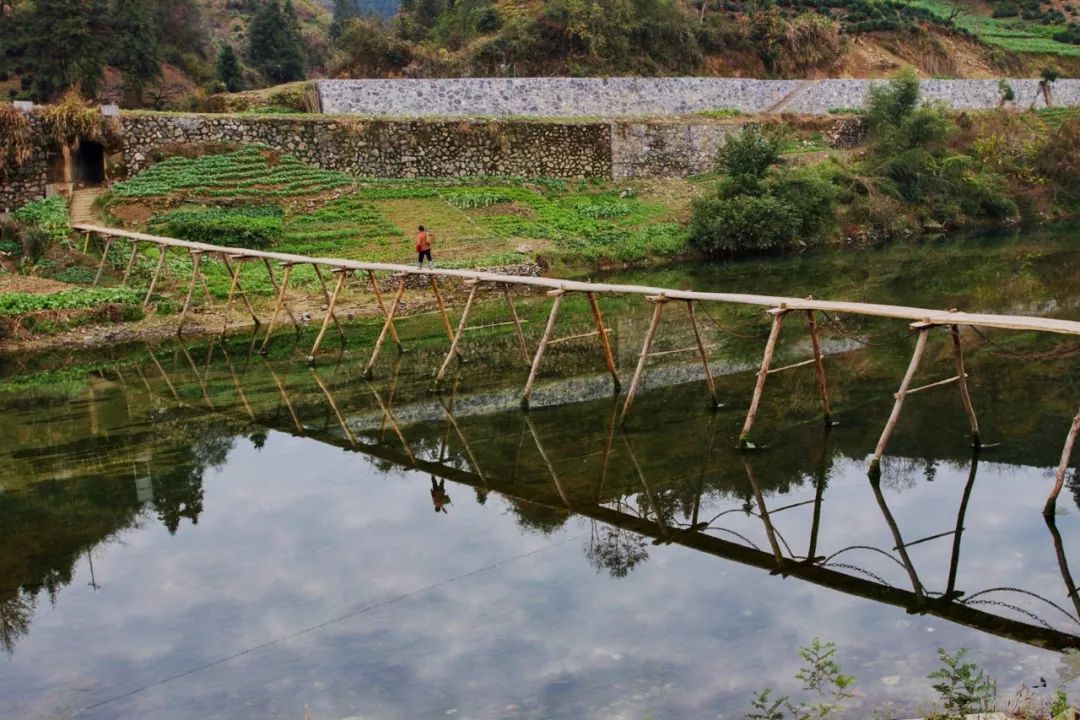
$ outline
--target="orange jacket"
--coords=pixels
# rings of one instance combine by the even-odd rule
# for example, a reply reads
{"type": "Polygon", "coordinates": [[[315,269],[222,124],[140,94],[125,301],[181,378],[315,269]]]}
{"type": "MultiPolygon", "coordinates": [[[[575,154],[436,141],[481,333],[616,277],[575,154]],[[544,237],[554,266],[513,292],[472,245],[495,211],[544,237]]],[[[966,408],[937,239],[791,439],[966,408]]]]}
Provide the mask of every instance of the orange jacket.
{"type": "Polygon", "coordinates": [[[417,233],[416,248],[417,252],[423,252],[431,249],[430,235],[427,231],[417,233]]]}

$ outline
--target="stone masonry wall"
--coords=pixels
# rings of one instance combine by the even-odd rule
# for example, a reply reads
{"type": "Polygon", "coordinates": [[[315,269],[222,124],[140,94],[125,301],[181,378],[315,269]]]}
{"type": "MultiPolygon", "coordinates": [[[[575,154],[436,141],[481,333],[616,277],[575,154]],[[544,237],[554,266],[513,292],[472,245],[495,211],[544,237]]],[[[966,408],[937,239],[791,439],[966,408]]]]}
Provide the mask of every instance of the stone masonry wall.
{"type": "Polygon", "coordinates": [[[617,180],[671,176],[679,177],[704,173],[712,169],[716,154],[730,133],[739,131],[741,125],[734,124],[672,122],[655,121],[647,123],[613,122],[611,134],[612,177],[617,180]]]}
{"type": "MultiPolygon", "coordinates": [[[[44,198],[46,194],[48,163],[47,151],[43,140],[35,144],[33,154],[27,162],[7,177],[0,176],[0,213],[12,211],[28,203],[44,198]]],[[[31,115],[31,123],[35,130],[39,130],[39,120],[31,115]]],[[[37,131],[36,135],[40,140],[41,134],[37,131]]]]}
{"type": "Polygon", "coordinates": [[[155,161],[155,155],[173,145],[203,143],[263,144],[317,166],[359,175],[398,178],[496,175],[507,176],[607,177],[611,176],[611,132],[609,123],[572,123],[408,120],[396,121],[317,117],[304,118],[131,114],[121,117],[124,160],[128,175],[139,171],[155,161]]]}
{"type": "MultiPolygon", "coordinates": [[[[684,114],[728,108],[748,113],[783,112],[826,114],[830,109],[862,107],[870,85],[885,81],[860,79],[768,80],[729,78],[471,78],[420,80],[319,80],[318,93],[324,114],[356,114],[372,116],[475,116],[601,117],[608,118],[684,114]]],[[[956,109],[997,107],[999,100],[998,79],[986,80],[923,80],[925,98],[941,100],[956,109]]],[[[1054,105],[1080,106],[1080,79],[1057,80],[1053,88],[1054,105]]],[[[1036,98],[1038,80],[1010,80],[1019,105],[1026,108],[1036,98]]]]}

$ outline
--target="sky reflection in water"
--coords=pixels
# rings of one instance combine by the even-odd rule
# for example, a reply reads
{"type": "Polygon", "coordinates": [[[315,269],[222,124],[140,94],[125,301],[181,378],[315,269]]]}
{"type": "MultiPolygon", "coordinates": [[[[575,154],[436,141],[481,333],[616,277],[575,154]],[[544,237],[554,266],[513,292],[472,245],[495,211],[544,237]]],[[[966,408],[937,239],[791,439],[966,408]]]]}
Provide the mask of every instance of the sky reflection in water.
{"type": "MultiPolygon", "coordinates": [[[[857,676],[856,714],[891,702],[901,716],[932,700],[926,675],[936,667],[935,649],[964,647],[998,679],[1003,696],[1041,677],[1076,694],[1080,685],[1059,653],[683,547],[539,507],[565,498],[588,514],[617,511],[664,534],[688,525],[700,481],[702,521],[728,511],[704,534],[773,552],[743,460],[751,465],[785,556],[806,555],[818,480],[825,477],[816,555],[860,545],[833,559],[832,570],[904,590],[913,587],[865,472],[905,356],[886,349],[846,352],[830,363],[841,424],[827,443],[815,421],[811,378],[777,379],[759,422],[775,446],[771,452],[743,457],[731,449],[749,386],[746,373],[727,373],[719,385],[733,406],[712,417],[703,407],[700,384],[658,388],[642,397],[627,437],[615,434],[605,485],[597,489],[608,433],[608,401],[535,411],[529,428],[518,413],[485,413],[469,406],[469,397],[515,387],[521,379],[494,360],[463,373],[455,429],[425,390],[427,354],[392,383],[388,365],[370,388],[359,377],[365,357],[319,371],[358,440],[384,459],[337,447],[350,445],[308,369],[281,360],[244,362],[242,343],[211,359],[206,395],[182,353],[166,346],[157,355],[182,401],[177,403],[146,357],[106,373],[72,403],[8,399],[2,413],[14,442],[0,446],[4,491],[0,498],[0,601],[46,571],[59,578],[52,602],[43,589],[21,630],[6,629],[12,652],[0,661],[0,716],[27,718],[302,718],[306,706],[322,718],[645,718],[738,716],[763,686],[796,692],[797,649],[816,636],[838,643],[842,666],[857,676]],[[388,462],[403,445],[383,421],[372,388],[400,414],[405,442],[423,459],[438,459],[489,492],[447,480],[447,513],[432,512],[431,475],[388,462]],[[621,577],[594,565],[596,540],[614,538],[641,559],[621,577]],[[106,517],[88,557],[76,541],[61,547],[62,525],[106,517]],[[538,445],[552,458],[560,485],[554,483],[538,445]],[[303,438],[292,427],[290,404],[303,423],[303,438]],[[67,553],[75,563],[70,581],[62,577],[67,553]],[[231,383],[233,371],[241,377],[243,399],[231,383]],[[703,473],[711,433],[716,444],[703,473]]],[[[978,356],[972,392],[988,437],[1007,440],[1000,450],[982,455],[964,518],[956,587],[970,595],[989,588],[1023,588],[1061,606],[1008,590],[984,595],[972,607],[1039,629],[1043,621],[1075,640],[1080,632],[1041,509],[1068,418],[1068,400],[1043,377],[1075,378],[1075,360],[1018,375],[1006,359],[978,356]]],[[[953,530],[971,467],[959,402],[945,391],[918,396],[892,444],[881,492],[906,542],[953,530]]],[[[933,592],[946,588],[953,545],[952,535],[908,548],[920,582],[933,592]]],[[[1078,509],[1070,487],[1062,495],[1056,526],[1075,563],[1080,541],[1078,509]]]]}

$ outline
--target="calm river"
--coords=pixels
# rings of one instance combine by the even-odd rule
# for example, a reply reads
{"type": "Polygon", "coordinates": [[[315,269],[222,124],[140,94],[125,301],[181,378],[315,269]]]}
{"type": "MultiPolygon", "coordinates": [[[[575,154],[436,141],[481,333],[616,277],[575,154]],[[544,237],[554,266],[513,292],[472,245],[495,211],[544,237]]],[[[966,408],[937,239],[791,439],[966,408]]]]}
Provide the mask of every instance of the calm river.
{"type": "MultiPolygon", "coordinates": [[[[935,700],[926,675],[938,667],[937,648],[963,648],[997,680],[1003,701],[1025,684],[1080,693],[1080,603],[1071,577],[1080,578],[1080,485],[1072,471],[1052,523],[1041,512],[1080,391],[1080,347],[1068,337],[965,333],[973,401],[989,448],[974,456],[955,384],[912,396],[890,445],[879,485],[868,481],[867,465],[913,348],[905,323],[822,317],[835,428],[824,430],[812,367],[771,375],[753,438],[768,449],[745,454],[734,450],[769,325],[761,309],[710,307],[701,316],[723,407],[713,413],[694,354],[673,352],[655,358],[625,429],[614,422],[616,406],[595,337],[552,346],[529,415],[516,405],[528,369],[499,302],[484,304],[463,347],[467,358],[434,395],[427,388],[447,346],[437,316],[400,322],[406,354],[385,350],[370,381],[363,374],[375,326],[351,326],[347,354],[328,341],[314,369],[303,361],[313,333],[297,349],[283,330],[263,358],[245,336],[112,348],[65,365],[50,357],[6,358],[0,387],[0,718],[187,719],[236,718],[325,720],[403,718],[739,718],[747,712],[753,692],[769,686],[799,699],[798,650],[816,637],[837,643],[841,667],[857,678],[851,716],[911,717],[935,700]]],[[[1080,319],[1080,263],[1075,228],[939,245],[815,254],[790,259],[621,273],[608,279],[676,287],[783,294],[1080,319]]],[[[639,297],[601,299],[626,387],[651,310],[639,297]]],[[[947,334],[932,335],[919,383],[954,375],[947,334]]],[[[786,325],[777,364],[802,361],[810,350],[805,328],[794,319],[786,325]]],[[[517,301],[533,348],[544,325],[548,300],[523,295],[517,301]]],[[[653,351],[681,350],[693,342],[673,307],[653,351]]],[[[564,337],[590,331],[587,305],[570,298],[557,332],[564,337]]]]}

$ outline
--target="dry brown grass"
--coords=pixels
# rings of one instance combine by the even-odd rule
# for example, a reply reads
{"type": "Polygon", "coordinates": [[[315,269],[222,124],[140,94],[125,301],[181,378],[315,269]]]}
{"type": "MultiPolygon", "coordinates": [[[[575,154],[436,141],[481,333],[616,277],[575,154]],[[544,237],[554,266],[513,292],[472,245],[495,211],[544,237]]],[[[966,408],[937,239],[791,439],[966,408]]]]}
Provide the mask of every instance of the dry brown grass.
{"type": "Polygon", "coordinates": [[[29,118],[23,113],[8,105],[0,106],[0,177],[7,177],[12,171],[25,164],[33,154],[32,130],[29,118]]]}
{"type": "Polygon", "coordinates": [[[58,144],[76,150],[82,141],[104,142],[113,129],[111,124],[90,101],[87,100],[75,89],[69,91],[59,103],[45,108],[40,114],[48,137],[58,144]]]}

